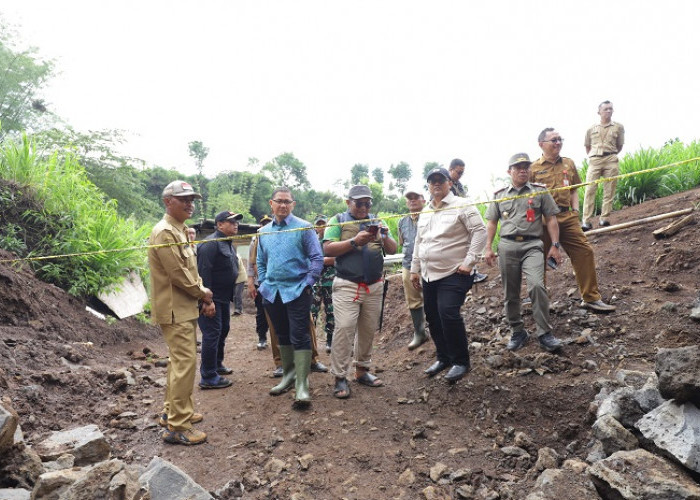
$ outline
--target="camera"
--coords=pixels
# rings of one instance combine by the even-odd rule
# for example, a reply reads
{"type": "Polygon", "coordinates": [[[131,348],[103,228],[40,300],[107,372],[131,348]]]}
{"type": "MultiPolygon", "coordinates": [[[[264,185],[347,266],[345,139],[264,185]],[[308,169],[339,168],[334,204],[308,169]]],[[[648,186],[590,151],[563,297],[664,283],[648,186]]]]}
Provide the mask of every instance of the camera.
{"type": "Polygon", "coordinates": [[[379,226],[377,225],[368,225],[366,229],[372,236],[376,236],[379,230],[379,226]]]}

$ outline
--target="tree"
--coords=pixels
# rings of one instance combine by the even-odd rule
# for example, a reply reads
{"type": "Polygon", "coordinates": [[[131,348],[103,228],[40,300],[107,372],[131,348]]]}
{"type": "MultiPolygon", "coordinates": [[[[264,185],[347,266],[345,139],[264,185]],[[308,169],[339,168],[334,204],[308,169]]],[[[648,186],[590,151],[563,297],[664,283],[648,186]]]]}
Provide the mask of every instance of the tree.
{"type": "Polygon", "coordinates": [[[426,162],[423,169],[423,177],[421,178],[425,179],[430,171],[436,168],[442,168],[443,166],[437,162],[426,162]]]}
{"type": "Polygon", "coordinates": [[[201,141],[193,141],[188,144],[189,154],[195,161],[198,174],[197,179],[199,187],[199,191],[202,196],[202,208],[203,216],[207,217],[207,199],[206,180],[203,175],[204,161],[207,157],[209,153],[209,148],[205,147],[201,141]]]}
{"type": "Polygon", "coordinates": [[[242,171],[230,171],[218,174],[209,184],[209,205],[214,208],[213,212],[228,209],[232,210],[237,207],[236,211],[243,214],[245,222],[256,222],[261,216],[270,212],[268,201],[273,188],[272,183],[265,175],[242,171]],[[238,197],[235,201],[236,205],[226,206],[231,201],[224,195],[233,195],[238,197]]]}
{"type": "Polygon", "coordinates": [[[262,170],[273,182],[277,186],[286,186],[292,189],[310,189],[310,184],[307,177],[306,166],[291,153],[287,152],[276,157],[264,165],[262,170]]]}
{"type": "Polygon", "coordinates": [[[366,165],[357,163],[351,169],[351,181],[352,185],[365,184],[363,183],[368,182],[369,174],[369,167],[366,165]]]}
{"type": "Polygon", "coordinates": [[[0,134],[4,135],[9,132],[22,131],[38,127],[41,122],[41,118],[47,116],[47,109],[45,103],[38,94],[44,84],[53,73],[53,63],[49,61],[41,61],[37,53],[37,49],[32,47],[23,51],[17,50],[11,42],[11,37],[15,35],[4,23],[0,22],[0,121],[2,128],[0,134]]]}
{"type": "Polygon", "coordinates": [[[201,141],[193,141],[188,144],[189,150],[189,155],[195,160],[197,171],[199,176],[203,175],[204,160],[206,159],[209,153],[209,148],[205,147],[201,141]]]}
{"type": "Polygon", "coordinates": [[[396,165],[392,165],[388,170],[389,174],[394,178],[394,184],[401,195],[405,192],[406,186],[409,181],[411,177],[411,168],[407,163],[402,161],[396,165]]]}
{"type": "Polygon", "coordinates": [[[384,171],[379,167],[378,167],[372,170],[372,176],[375,182],[379,184],[383,184],[384,180],[384,171]]]}

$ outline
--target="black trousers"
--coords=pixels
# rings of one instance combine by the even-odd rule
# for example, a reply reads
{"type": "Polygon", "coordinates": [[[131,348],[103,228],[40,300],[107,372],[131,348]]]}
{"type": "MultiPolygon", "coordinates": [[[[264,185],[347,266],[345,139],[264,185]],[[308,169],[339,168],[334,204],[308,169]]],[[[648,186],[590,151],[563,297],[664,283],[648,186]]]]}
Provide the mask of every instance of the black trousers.
{"type": "Polygon", "coordinates": [[[465,326],[460,311],[466,297],[466,293],[471,289],[474,276],[455,273],[439,280],[429,282],[422,280],[425,315],[428,323],[431,337],[436,347],[438,360],[451,365],[460,365],[469,366],[469,358],[468,345],[465,326]]]}

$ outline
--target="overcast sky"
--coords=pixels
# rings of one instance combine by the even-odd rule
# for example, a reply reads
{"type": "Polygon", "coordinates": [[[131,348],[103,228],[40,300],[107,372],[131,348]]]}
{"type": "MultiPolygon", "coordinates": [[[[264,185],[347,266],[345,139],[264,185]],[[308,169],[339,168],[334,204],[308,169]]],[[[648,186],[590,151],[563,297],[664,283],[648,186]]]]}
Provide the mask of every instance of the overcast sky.
{"type": "Polygon", "coordinates": [[[562,153],[582,163],[584,131],[597,120],[597,103],[608,98],[615,104],[613,119],[625,124],[626,151],[659,146],[673,136],[687,142],[700,137],[699,35],[700,1],[519,1],[332,1],[146,0],[113,2],[64,0],[0,0],[0,12],[8,23],[16,24],[23,39],[55,61],[59,73],[44,94],[52,110],[81,130],[111,128],[129,130],[131,139],[124,152],[190,174],[195,172],[187,142],[200,139],[210,150],[204,174],[244,169],[250,156],[265,162],[284,152],[292,152],[306,164],[314,188],[330,188],[337,179],[348,179],[351,166],[358,162],[385,169],[403,160],[411,164],[416,182],[427,160],[447,165],[454,156],[466,160],[465,180],[478,200],[491,190],[491,177],[503,177],[509,155],[522,151],[538,158],[537,134],[543,127],[555,126],[566,140],[562,153]]]}

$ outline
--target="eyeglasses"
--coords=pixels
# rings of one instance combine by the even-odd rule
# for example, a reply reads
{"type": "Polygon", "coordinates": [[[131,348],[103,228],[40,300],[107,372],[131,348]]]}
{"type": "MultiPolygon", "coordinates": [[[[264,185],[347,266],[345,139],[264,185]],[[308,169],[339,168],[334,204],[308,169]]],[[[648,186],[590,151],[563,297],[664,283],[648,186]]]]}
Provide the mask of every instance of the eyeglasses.
{"type": "Polygon", "coordinates": [[[443,177],[434,177],[427,180],[428,184],[444,184],[448,180],[443,177]]]}
{"type": "Polygon", "coordinates": [[[372,201],[361,201],[353,200],[354,204],[359,208],[371,208],[372,204],[372,201]]]}
{"type": "Polygon", "coordinates": [[[542,141],[545,142],[550,142],[554,144],[559,143],[563,143],[564,141],[564,139],[560,137],[559,138],[555,138],[548,140],[542,141]]]}
{"type": "Polygon", "coordinates": [[[281,205],[290,205],[294,203],[294,200],[281,199],[272,199],[271,201],[281,205]]]}

